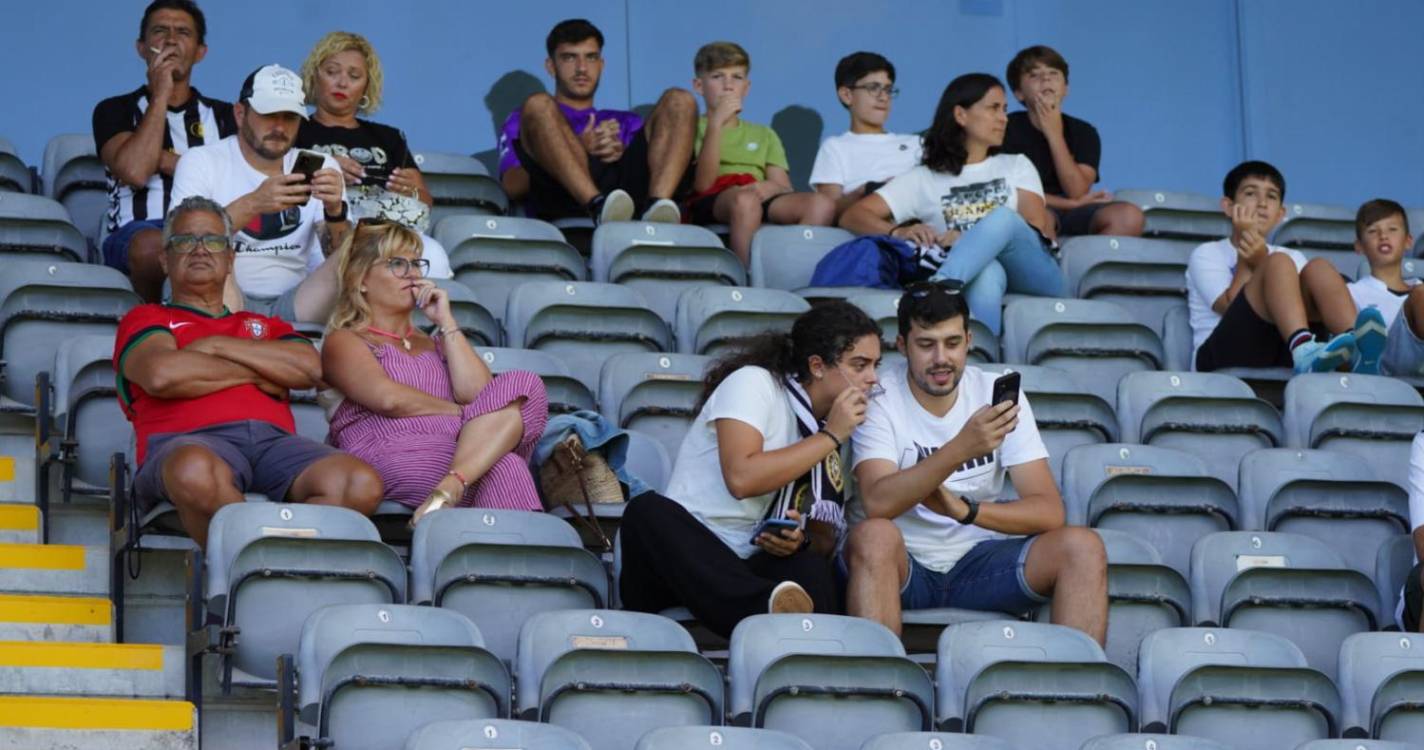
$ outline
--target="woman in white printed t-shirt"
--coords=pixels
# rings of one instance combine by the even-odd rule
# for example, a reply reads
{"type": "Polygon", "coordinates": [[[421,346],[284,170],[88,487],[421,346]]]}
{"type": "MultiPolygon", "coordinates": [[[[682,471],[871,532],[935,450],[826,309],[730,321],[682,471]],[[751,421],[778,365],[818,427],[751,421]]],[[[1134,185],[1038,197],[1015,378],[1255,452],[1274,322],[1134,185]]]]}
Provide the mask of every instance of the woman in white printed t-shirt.
{"type": "Polygon", "coordinates": [[[700,411],[680,447],[666,497],[648,492],[631,500],[622,517],[620,590],[625,609],[655,612],[684,605],[703,625],[726,638],[746,616],[771,612],[840,612],[831,559],[844,528],[841,450],[865,415],[881,354],[880,327],[857,307],[840,301],[816,306],[796,319],[790,333],[770,332],[748,339],[738,352],[709,365],[700,411]],[[768,522],[784,522],[785,528],[767,529],[768,522]]]}
{"type": "Polygon", "coordinates": [[[1039,296],[1064,296],[1064,278],[1049,250],[1055,231],[1045,205],[1040,178],[1031,161],[1023,155],[993,154],[1002,143],[1007,125],[1006,94],[1002,84],[992,74],[972,73],[955,78],[943,92],[932,125],[923,138],[923,164],[893,180],[847,209],[839,225],[859,234],[888,234],[922,246],[944,247],[946,256],[933,278],[958,280],[963,285],[973,317],[996,334],[1000,333],[1003,295],[1008,291],[1039,296]]]}

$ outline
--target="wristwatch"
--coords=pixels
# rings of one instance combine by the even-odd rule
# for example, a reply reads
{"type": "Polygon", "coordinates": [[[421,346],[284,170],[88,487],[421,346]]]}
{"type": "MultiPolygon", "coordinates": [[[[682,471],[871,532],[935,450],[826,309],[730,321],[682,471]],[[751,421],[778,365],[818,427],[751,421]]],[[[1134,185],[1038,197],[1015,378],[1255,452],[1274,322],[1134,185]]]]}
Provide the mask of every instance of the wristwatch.
{"type": "Polygon", "coordinates": [[[971,499],[962,497],[961,499],[966,505],[968,510],[965,516],[959,523],[966,526],[973,525],[979,511],[979,502],[971,499]]]}

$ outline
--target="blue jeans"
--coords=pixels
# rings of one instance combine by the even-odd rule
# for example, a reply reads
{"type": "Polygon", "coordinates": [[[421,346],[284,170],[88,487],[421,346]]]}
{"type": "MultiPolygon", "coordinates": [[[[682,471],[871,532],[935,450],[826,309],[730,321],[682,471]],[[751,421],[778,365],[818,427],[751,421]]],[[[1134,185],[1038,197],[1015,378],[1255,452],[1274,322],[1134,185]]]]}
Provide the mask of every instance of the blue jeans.
{"type": "Polygon", "coordinates": [[[964,282],[966,299],[973,319],[980,321],[996,335],[1001,333],[1003,295],[1007,292],[1053,297],[1064,297],[1066,284],[1058,265],[1044,247],[1038,234],[1015,210],[1000,205],[962,234],[932,278],[936,280],[953,279],[964,282]]]}
{"type": "Polygon", "coordinates": [[[941,573],[928,569],[910,556],[910,574],[901,591],[901,606],[906,610],[947,607],[985,611],[1001,611],[1018,615],[1030,612],[1051,600],[1032,589],[1026,581],[1024,569],[1029,550],[1035,538],[1031,536],[988,540],[977,543],[948,571],[941,573]]]}

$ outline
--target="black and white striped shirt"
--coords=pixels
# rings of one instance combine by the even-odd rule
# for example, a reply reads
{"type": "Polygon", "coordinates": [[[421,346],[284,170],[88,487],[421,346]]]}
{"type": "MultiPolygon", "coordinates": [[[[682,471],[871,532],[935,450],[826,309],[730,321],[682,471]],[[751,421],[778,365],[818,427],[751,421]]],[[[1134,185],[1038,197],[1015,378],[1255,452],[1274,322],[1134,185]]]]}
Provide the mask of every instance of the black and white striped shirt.
{"type": "MultiPolygon", "coordinates": [[[[202,96],[194,87],[187,102],[181,107],[168,109],[163,149],[181,156],[190,148],[213,143],[237,131],[231,104],[202,96]]],[[[172,177],[155,170],[145,186],[135,189],[108,172],[109,206],[105,221],[105,233],[111,233],[131,221],[148,219],[161,220],[168,210],[172,186],[172,177]]],[[[129,93],[105,99],[96,106],[93,113],[93,128],[96,151],[100,151],[109,140],[120,133],[136,131],[149,105],[148,92],[146,86],[129,93]]]]}

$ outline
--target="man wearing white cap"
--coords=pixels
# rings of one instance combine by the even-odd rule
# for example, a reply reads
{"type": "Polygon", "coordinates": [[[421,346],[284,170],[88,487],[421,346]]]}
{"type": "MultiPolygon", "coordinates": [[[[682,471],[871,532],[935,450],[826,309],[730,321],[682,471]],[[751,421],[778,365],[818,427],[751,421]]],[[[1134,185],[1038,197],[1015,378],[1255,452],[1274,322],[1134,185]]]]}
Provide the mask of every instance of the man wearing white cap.
{"type": "Polygon", "coordinates": [[[192,194],[207,197],[225,206],[236,232],[233,238],[236,260],[225,302],[231,310],[244,309],[293,321],[323,322],[336,299],[338,257],[327,257],[340,247],[350,228],[344,196],[344,182],[336,163],[328,155],[310,177],[296,168],[300,152],[292,148],[301,120],[307,116],[300,76],[276,64],[261,67],[248,76],[233,107],[239,133],[211,145],[189,150],[179,161],[174,177],[173,200],[175,205],[192,194]]]}

